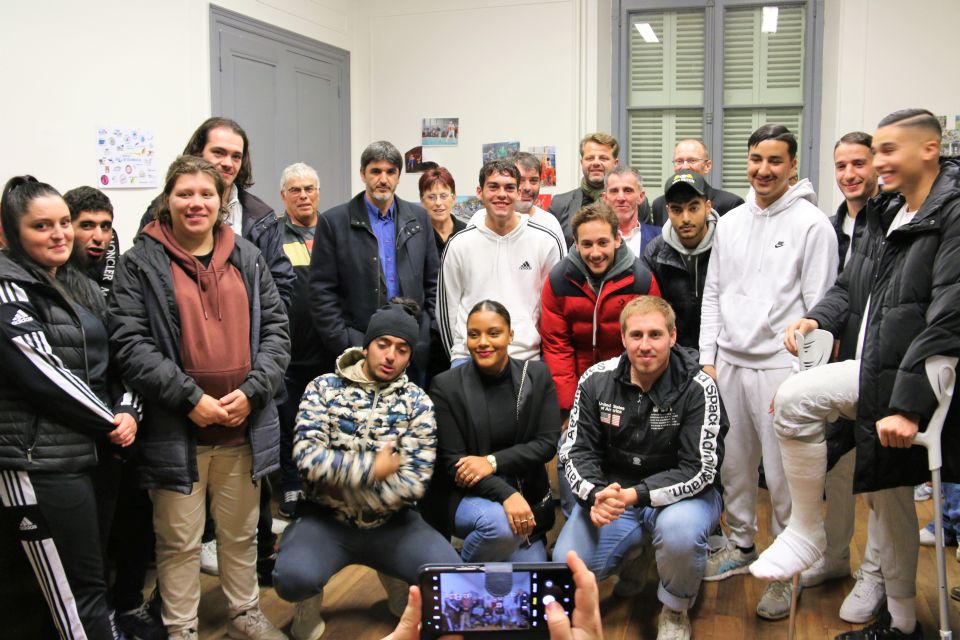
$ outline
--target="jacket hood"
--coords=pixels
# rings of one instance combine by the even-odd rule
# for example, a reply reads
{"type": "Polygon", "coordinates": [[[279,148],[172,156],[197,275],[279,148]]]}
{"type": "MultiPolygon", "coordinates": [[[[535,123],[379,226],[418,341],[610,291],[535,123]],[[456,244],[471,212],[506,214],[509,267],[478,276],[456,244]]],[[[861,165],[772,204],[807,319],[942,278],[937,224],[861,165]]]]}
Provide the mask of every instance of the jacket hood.
{"type": "Polygon", "coordinates": [[[381,391],[404,385],[407,381],[406,371],[397,378],[386,384],[379,383],[367,377],[362,368],[365,358],[362,347],[350,347],[339,356],[336,362],[336,374],[349,381],[362,386],[379,386],[381,391]]]}
{"type": "Polygon", "coordinates": [[[5,249],[0,252],[0,279],[9,280],[20,282],[27,282],[33,284],[39,283],[39,281],[18,263],[9,256],[5,249]]]}
{"type": "Polygon", "coordinates": [[[941,208],[948,202],[960,196],[960,156],[945,158],[940,160],[940,172],[922,208],[935,211],[941,208]]]}
{"type": "Polygon", "coordinates": [[[798,200],[805,199],[816,206],[817,202],[817,197],[811,182],[807,179],[802,179],[795,185],[789,188],[780,198],[765,209],[758,205],[756,199],[756,195],[752,187],[746,196],[746,202],[751,212],[756,215],[762,214],[770,217],[778,214],[788,209],[798,200]]]}
{"type": "Polygon", "coordinates": [[[606,273],[599,277],[593,274],[581,257],[574,246],[565,257],[596,291],[602,283],[619,277],[624,271],[632,269],[636,259],[632,252],[625,242],[621,242],[621,246],[616,249],[613,263],[606,273]]]}
{"type": "MultiPolygon", "coordinates": [[[[196,282],[200,301],[204,304],[205,292],[209,287],[211,280],[215,290],[216,314],[220,315],[220,281],[235,245],[235,235],[229,225],[222,224],[214,230],[214,245],[212,257],[209,266],[205,268],[198,258],[181,247],[174,237],[170,226],[154,221],[145,226],[142,232],[145,236],[152,238],[161,244],[172,261],[196,282]]],[[[207,312],[204,307],[205,317],[207,312]]]]}
{"type": "Polygon", "coordinates": [[[682,255],[689,256],[699,255],[708,251],[712,248],[712,242],[714,237],[716,225],[719,218],[718,212],[712,209],[707,215],[707,230],[706,234],[699,244],[694,249],[689,249],[683,245],[675,231],[669,217],[663,226],[662,235],[666,244],[673,248],[682,255]]]}

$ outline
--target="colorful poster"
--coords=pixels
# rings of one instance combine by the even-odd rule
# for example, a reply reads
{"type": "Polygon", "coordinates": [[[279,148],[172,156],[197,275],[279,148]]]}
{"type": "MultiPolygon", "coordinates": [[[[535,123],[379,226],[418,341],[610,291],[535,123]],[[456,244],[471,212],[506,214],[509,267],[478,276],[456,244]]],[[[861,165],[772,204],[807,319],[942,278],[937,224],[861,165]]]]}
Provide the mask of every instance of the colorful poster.
{"type": "Polygon", "coordinates": [[[425,146],[457,146],[459,138],[459,118],[423,118],[422,123],[421,144],[425,146]]]}
{"type": "Polygon", "coordinates": [[[154,188],[158,186],[158,178],[155,166],[155,137],[152,130],[131,128],[112,128],[104,127],[97,130],[97,181],[102,189],[142,188],[154,188]]]}
{"type": "Polygon", "coordinates": [[[937,116],[940,122],[942,131],[941,146],[940,156],[945,157],[960,156],[960,115],[951,115],[949,116],[937,116]]]}
{"type": "Polygon", "coordinates": [[[541,165],[541,187],[549,187],[556,186],[556,146],[541,146],[539,147],[529,147],[528,151],[539,158],[541,165]]]}
{"type": "Polygon", "coordinates": [[[482,145],[482,165],[492,160],[499,159],[506,159],[519,151],[520,145],[519,141],[509,141],[505,142],[488,143],[482,145]]]}

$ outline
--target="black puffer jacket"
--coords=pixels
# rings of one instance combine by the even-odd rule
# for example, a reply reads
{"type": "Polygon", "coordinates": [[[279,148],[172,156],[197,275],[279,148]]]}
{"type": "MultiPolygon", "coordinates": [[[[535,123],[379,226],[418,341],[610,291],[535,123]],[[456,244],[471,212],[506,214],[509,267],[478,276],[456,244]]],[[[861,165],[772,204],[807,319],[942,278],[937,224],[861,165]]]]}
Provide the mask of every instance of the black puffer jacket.
{"type": "MultiPolygon", "coordinates": [[[[123,412],[139,417],[137,409],[122,402],[130,398],[117,393],[118,403],[111,402],[112,388],[105,376],[91,380],[90,371],[105,369],[95,365],[109,360],[105,338],[100,349],[89,347],[77,310],[52,285],[40,281],[4,254],[0,252],[0,361],[3,365],[0,369],[0,468],[46,472],[74,472],[94,466],[97,461],[95,441],[113,430],[113,414],[123,412]]],[[[100,297],[99,287],[84,278],[96,300],[100,297]]]]}
{"type": "MultiPolygon", "coordinates": [[[[924,371],[926,357],[937,355],[960,357],[960,161],[955,157],[941,162],[941,171],[926,200],[911,222],[886,235],[887,230],[905,201],[901,194],[881,194],[868,203],[865,235],[853,245],[854,254],[835,285],[807,316],[841,339],[842,346],[855,348],[863,310],[869,297],[869,321],[861,353],[860,393],[855,434],[857,453],[854,490],[860,492],[917,484],[928,479],[926,452],[918,445],[907,450],[881,447],[876,431],[875,421],[897,412],[919,414],[923,431],[937,403],[924,371]]],[[[957,429],[958,401],[955,395],[943,432],[944,480],[960,480],[960,433],[957,429]]]]}
{"type": "MultiPolygon", "coordinates": [[[[124,379],[143,396],[146,416],[138,437],[141,481],[143,488],[161,488],[188,493],[197,479],[195,424],[186,416],[202,397],[202,389],[182,369],[180,358],[180,322],[173,289],[170,258],[159,241],[141,234],[119,263],[110,302],[110,332],[124,379]]],[[[278,468],[279,430],[276,406],[272,400],[288,363],[290,346],[286,313],[264,259],[256,247],[237,236],[230,261],[242,274],[251,306],[251,370],[240,387],[253,408],[247,422],[253,454],[253,480],[278,468]]]]}

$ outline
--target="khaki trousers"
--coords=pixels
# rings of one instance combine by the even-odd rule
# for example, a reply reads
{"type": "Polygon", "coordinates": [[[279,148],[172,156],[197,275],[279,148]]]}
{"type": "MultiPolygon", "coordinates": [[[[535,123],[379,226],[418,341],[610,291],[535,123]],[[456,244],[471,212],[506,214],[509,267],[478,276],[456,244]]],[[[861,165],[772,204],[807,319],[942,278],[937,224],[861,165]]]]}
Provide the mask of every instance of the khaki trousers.
{"type": "Polygon", "coordinates": [[[162,489],[149,491],[154,507],[153,523],[156,535],[157,572],[163,602],[162,613],[163,622],[170,632],[197,628],[197,613],[201,593],[200,580],[200,559],[201,539],[204,529],[206,496],[210,495],[212,516],[216,524],[216,535],[221,587],[227,600],[231,616],[258,606],[259,592],[256,570],[256,536],[259,507],[259,486],[251,481],[252,452],[249,444],[233,446],[197,446],[198,479],[189,495],[162,489]]]}

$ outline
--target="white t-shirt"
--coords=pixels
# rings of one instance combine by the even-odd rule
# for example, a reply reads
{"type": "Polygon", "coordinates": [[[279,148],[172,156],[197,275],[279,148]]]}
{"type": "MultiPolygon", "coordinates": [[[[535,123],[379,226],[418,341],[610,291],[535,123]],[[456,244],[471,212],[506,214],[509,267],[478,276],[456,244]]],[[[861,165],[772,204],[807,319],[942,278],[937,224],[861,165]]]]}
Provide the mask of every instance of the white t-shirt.
{"type": "MultiPolygon", "coordinates": [[[[908,212],[906,203],[897,213],[886,233],[887,237],[896,229],[912,221],[917,212],[908,212]]],[[[858,338],[855,359],[860,360],[862,356],[863,341],[865,336],[866,325],[870,310],[871,300],[868,296],[858,334],[858,338]]]]}
{"type": "Polygon", "coordinates": [[[242,208],[238,198],[238,190],[236,185],[232,185],[228,197],[227,205],[228,213],[228,217],[227,221],[237,236],[242,236],[243,221],[242,216],[242,208]]]}
{"type": "Polygon", "coordinates": [[[855,217],[852,217],[848,214],[846,214],[842,223],[842,232],[850,238],[844,259],[844,268],[848,263],[852,254],[854,237],[855,217]]]}

